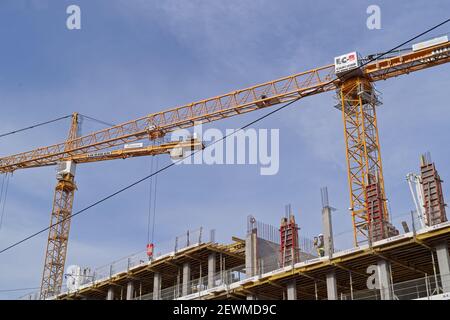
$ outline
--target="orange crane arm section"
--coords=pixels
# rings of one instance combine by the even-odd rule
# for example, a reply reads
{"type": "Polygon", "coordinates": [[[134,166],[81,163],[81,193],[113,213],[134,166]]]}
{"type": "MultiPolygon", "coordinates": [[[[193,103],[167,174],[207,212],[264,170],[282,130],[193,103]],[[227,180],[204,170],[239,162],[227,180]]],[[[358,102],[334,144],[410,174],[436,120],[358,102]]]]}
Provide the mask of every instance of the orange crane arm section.
{"type": "Polygon", "coordinates": [[[441,44],[415,51],[408,52],[408,53],[376,61],[365,66],[364,72],[369,78],[372,81],[386,80],[386,79],[413,72],[450,62],[450,42],[446,42],[441,44]]]}
{"type": "Polygon", "coordinates": [[[65,150],[67,142],[61,143],[6,157],[0,159],[0,172],[8,172],[31,166],[42,166],[49,162],[53,163],[65,158],[79,154],[94,152],[145,138],[153,139],[162,136],[168,132],[178,129],[191,127],[197,122],[210,122],[256,110],[280,103],[294,100],[303,94],[313,91],[326,85],[321,91],[332,90],[335,86],[328,82],[334,78],[334,65],[329,65],[324,67],[297,74],[223,95],[185,105],[180,107],[153,114],[80,137],[71,141],[69,150],[65,150]]]}
{"type": "MultiPolygon", "coordinates": [[[[145,156],[153,156],[163,154],[169,154],[174,148],[181,148],[184,150],[194,150],[205,149],[203,144],[199,139],[194,139],[189,141],[176,141],[165,143],[158,145],[151,145],[143,147],[124,149],[117,149],[108,151],[80,154],[60,159],[57,161],[72,161],[78,164],[120,159],[124,159],[145,156]]],[[[36,165],[27,165],[26,168],[31,168],[56,165],[58,162],[47,162],[36,165]]]]}
{"type": "Polygon", "coordinates": [[[144,147],[128,149],[120,149],[109,151],[76,155],[62,160],[63,161],[73,161],[76,163],[86,163],[110,160],[123,159],[145,156],[153,156],[167,153],[176,148],[180,148],[184,150],[191,150],[191,151],[203,149],[204,147],[203,143],[196,139],[193,139],[188,141],[175,141],[166,143],[159,145],[152,145],[144,147]]]}
{"type": "MultiPolygon", "coordinates": [[[[311,70],[219,96],[153,114],[80,137],[71,141],[69,149],[66,142],[40,148],[30,151],[0,158],[0,173],[10,172],[23,168],[43,166],[60,161],[77,155],[95,152],[146,138],[153,139],[163,136],[167,133],[178,129],[191,127],[198,123],[210,122],[257,110],[278,104],[288,102],[310,94],[315,94],[336,89],[340,81],[334,73],[333,64],[311,70]]],[[[377,81],[420,70],[450,61],[449,41],[435,46],[375,61],[365,66],[364,72],[371,81],[377,81]]]]}

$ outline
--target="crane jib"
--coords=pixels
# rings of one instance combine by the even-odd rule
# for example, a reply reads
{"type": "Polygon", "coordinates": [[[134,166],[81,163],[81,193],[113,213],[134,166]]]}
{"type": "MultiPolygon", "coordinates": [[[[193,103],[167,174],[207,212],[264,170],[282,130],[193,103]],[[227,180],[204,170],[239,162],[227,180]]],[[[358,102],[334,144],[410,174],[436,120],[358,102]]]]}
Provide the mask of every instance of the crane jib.
{"type": "MultiPolygon", "coordinates": [[[[208,99],[203,100],[165,111],[156,113],[80,137],[71,141],[40,148],[30,151],[0,158],[0,172],[11,172],[15,170],[31,167],[45,166],[71,156],[76,155],[96,152],[126,143],[131,143],[146,138],[154,139],[176,129],[192,127],[196,122],[211,122],[289,101],[307,94],[328,91],[336,89],[336,84],[332,82],[336,77],[334,64],[322,67],[275,80],[251,87],[208,99]],[[70,148],[66,148],[70,142],[70,148]]],[[[450,58],[450,45],[447,41],[417,50],[372,62],[364,67],[363,74],[372,81],[382,80],[449,62],[450,58]]]]}

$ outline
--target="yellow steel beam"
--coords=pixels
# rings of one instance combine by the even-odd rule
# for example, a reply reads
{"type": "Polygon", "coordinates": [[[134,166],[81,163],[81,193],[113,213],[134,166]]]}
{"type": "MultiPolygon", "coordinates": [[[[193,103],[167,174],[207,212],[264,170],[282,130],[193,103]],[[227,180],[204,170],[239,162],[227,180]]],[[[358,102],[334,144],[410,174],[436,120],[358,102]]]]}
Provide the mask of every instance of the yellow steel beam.
{"type": "Polygon", "coordinates": [[[439,65],[445,63],[450,62],[450,54],[449,56],[450,45],[449,41],[444,43],[419,50],[410,52],[392,57],[381,59],[369,64],[365,68],[365,74],[373,81],[383,80],[417,71],[439,65]]]}
{"type": "Polygon", "coordinates": [[[154,139],[163,136],[167,133],[176,130],[194,126],[198,122],[210,122],[234,116],[272,106],[281,103],[295,100],[309,94],[333,90],[336,86],[331,82],[334,78],[334,64],[318,68],[314,69],[229,93],[153,114],[92,133],[75,139],[71,144],[72,148],[65,150],[66,143],[57,144],[6,157],[0,158],[0,172],[8,172],[32,165],[43,165],[48,162],[56,162],[61,159],[81,154],[90,153],[147,138],[154,139]]]}

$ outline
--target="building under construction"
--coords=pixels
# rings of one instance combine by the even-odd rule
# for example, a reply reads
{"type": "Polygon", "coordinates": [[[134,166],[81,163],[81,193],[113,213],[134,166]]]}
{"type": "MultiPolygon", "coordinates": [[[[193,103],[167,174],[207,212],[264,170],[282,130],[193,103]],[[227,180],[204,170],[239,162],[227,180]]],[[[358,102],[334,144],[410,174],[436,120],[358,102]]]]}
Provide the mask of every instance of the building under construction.
{"type": "Polygon", "coordinates": [[[376,111],[381,102],[374,83],[450,62],[450,43],[446,35],[399,49],[364,57],[354,51],[334,58],[334,63],[254,86],[149,115],[95,132],[80,136],[78,114],[74,112],[67,141],[0,158],[0,173],[9,174],[17,170],[58,164],[58,171],[41,286],[37,298],[46,299],[297,299],[443,299],[450,295],[450,274],[448,246],[450,238],[450,225],[447,221],[440,177],[429,156],[422,156],[420,175],[409,174],[408,179],[416,207],[411,220],[402,222],[403,232],[399,231],[392,222],[386,198],[376,111]],[[343,126],[354,247],[346,250],[335,249],[330,206],[326,189],[322,190],[322,209],[323,232],[311,241],[301,236],[292,209],[288,206],[279,227],[269,226],[249,216],[246,239],[233,238],[232,244],[217,244],[212,233],[207,241],[202,230],[177,239],[171,249],[157,254],[158,244],[149,243],[147,252],[133,256],[99,269],[91,270],[73,266],[66,272],[65,264],[74,196],[76,190],[75,167],[85,163],[169,153],[173,159],[183,159],[193,153],[200,152],[205,147],[198,137],[190,136],[182,141],[165,141],[164,137],[175,130],[193,127],[196,123],[211,122],[282,104],[286,106],[303,98],[335,90],[343,126]],[[62,289],[64,276],[68,287],[62,289]],[[151,142],[147,147],[140,141],[151,142]]]}
{"type": "MultiPolygon", "coordinates": [[[[450,224],[447,220],[441,182],[434,164],[422,156],[422,162],[419,187],[425,196],[421,201],[422,212],[412,211],[410,221],[402,221],[404,231],[391,237],[383,237],[387,232],[380,231],[377,223],[371,224],[369,243],[345,250],[335,249],[332,227],[332,208],[328,202],[327,188],[322,189],[322,211],[323,233],[313,240],[302,237],[290,206],[286,206],[286,212],[278,228],[258,221],[252,216],[248,217],[246,239],[233,238],[231,244],[219,244],[214,241],[214,229],[206,237],[202,228],[176,238],[171,251],[154,253],[158,248],[157,244],[146,251],[93,270],[72,266],[66,276],[66,286],[63,292],[49,299],[165,300],[170,299],[190,300],[205,299],[312,299],[320,300],[355,299],[450,299],[450,261],[448,248],[450,241],[450,224]]],[[[25,295],[23,299],[34,299],[40,297],[38,293],[25,295]]]]}

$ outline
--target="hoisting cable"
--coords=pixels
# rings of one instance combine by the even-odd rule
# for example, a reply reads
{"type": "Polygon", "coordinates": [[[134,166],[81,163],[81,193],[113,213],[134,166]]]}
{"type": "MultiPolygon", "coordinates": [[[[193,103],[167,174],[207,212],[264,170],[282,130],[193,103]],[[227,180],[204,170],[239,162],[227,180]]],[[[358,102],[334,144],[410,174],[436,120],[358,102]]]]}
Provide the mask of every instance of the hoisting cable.
{"type": "Polygon", "coordinates": [[[97,119],[93,117],[88,116],[83,114],[80,114],[81,116],[85,118],[93,121],[99,123],[108,127],[112,127],[116,125],[114,124],[113,124],[97,119]]]}
{"type": "Polygon", "coordinates": [[[10,178],[12,174],[10,173],[9,175],[7,172],[6,177],[6,181],[5,190],[3,194],[3,184],[2,182],[2,187],[0,199],[1,210],[0,215],[0,231],[2,228],[5,212],[6,202],[8,191],[9,186],[10,178]]]}
{"type": "MultiPolygon", "coordinates": [[[[154,171],[157,171],[159,167],[159,158],[154,159],[154,157],[151,157],[150,166],[150,175],[151,173],[149,188],[149,203],[147,231],[147,256],[151,259],[153,258],[154,240],[155,219],[156,215],[156,206],[157,184],[157,174],[153,175],[154,171]],[[155,170],[154,169],[154,161],[155,163],[155,170]]],[[[152,143],[155,144],[155,142],[152,143]]]]}
{"type": "Polygon", "coordinates": [[[5,174],[1,174],[2,178],[2,181],[0,189],[0,204],[1,202],[1,201],[3,193],[4,185],[7,174],[6,172],[5,174]]]}
{"type": "MultiPolygon", "coordinates": [[[[150,228],[151,222],[152,203],[153,185],[153,177],[150,177],[149,182],[149,193],[148,212],[147,232],[147,244],[150,244],[150,232],[151,226],[150,228]]],[[[153,170],[154,158],[155,157],[151,156],[150,163],[150,174],[153,174],[153,170]]]]}
{"type": "Polygon", "coordinates": [[[81,136],[82,134],[81,130],[82,126],[82,123],[85,119],[90,120],[93,122],[95,122],[107,127],[111,127],[115,126],[115,125],[98,119],[90,116],[85,115],[80,113],[79,116],[80,116],[79,119],[80,119],[78,129],[78,135],[76,136],[81,136]]]}
{"type": "MultiPolygon", "coordinates": [[[[8,173],[4,173],[6,174],[1,174],[2,180],[0,190],[0,207],[1,207],[3,196],[4,187],[6,178],[8,173]]],[[[0,218],[0,223],[2,220],[2,215],[0,218]]],[[[0,230],[1,228],[1,223],[0,225],[0,230]]]]}
{"type": "MultiPolygon", "coordinates": [[[[152,221],[151,240],[151,244],[155,243],[154,242],[154,232],[155,228],[156,210],[157,190],[157,186],[158,176],[156,173],[154,177],[155,182],[154,185],[153,204],[153,214],[152,221]]],[[[158,171],[159,165],[159,159],[158,157],[155,159],[156,161],[155,171],[158,171]]]]}
{"type": "MultiPolygon", "coordinates": [[[[203,150],[199,149],[175,161],[174,161],[151,174],[143,177],[132,183],[108,195],[93,203],[57,222],[59,224],[88,210],[139,184],[157,174],[166,170],[203,150]]],[[[206,148],[216,144],[239,132],[264,119],[288,107],[302,98],[316,93],[325,86],[333,83],[336,79],[332,79],[313,90],[287,103],[259,117],[236,130],[209,144],[206,148]]],[[[450,19],[447,19],[442,22],[415,36],[395,47],[378,56],[378,59],[385,55],[426,34],[449,22],[450,22],[450,19]]],[[[9,250],[49,230],[51,227],[46,227],[4,248],[0,250],[0,254],[9,250]]],[[[362,64],[360,67],[363,67],[369,63],[375,61],[375,58],[362,64]]],[[[348,74],[354,70],[351,70],[344,73],[344,75],[348,74]]]]}
{"type": "Polygon", "coordinates": [[[35,124],[34,125],[23,128],[9,132],[1,134],[0,133],[0,138],[10,135],[14,134],[31,129],[48,124],[61,120],[71,117],[73,115],[67,115],[62,117],[61,117],[51,120],[35,124]]]}

